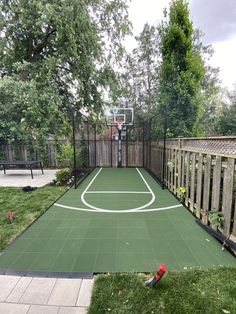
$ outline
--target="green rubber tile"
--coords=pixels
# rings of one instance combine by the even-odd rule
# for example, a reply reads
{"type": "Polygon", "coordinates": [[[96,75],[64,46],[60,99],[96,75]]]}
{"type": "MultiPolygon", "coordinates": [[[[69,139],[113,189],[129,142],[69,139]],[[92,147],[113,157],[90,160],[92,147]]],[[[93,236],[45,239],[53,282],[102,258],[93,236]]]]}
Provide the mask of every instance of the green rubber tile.
{"type": "MultiPolygon", "coordinates": [[[[26,250],[28,246],[32,243],[34,239],[30,238],[25,238],[21,237],[17,239],[18,240],[14,242],[11,246],[11,251],[14,252],[21,253],[26,250]]],[[[35,240],[37,240],[36,238],[35,240]]]]}
{"type": "Polygon", "coordinates": [[[136,169],[126,168],[103,168],[92,185],[91,187],[90,185],[89,191],[114,191],[112,190],[121,191],[148,191],[147,187],[141,179],[136,169]],[[129,183],[132,182],[132,184],[129,183]]]}
{"type": "Polygon", "coordinates": [[[95,269],[95,264],[97,256],[97,254],[80,252],[75,262],[73,271],[78,272],[90,272],[95,269]]]}
{"type": "Polygon", "coordinates": [[[70,238],[65,241],[63,246],[61,246],[61,249],[64,253],[68,253],[79,252],[82,245],[84,241],[83,239],[74,238],[70,238]]]}
{"type": "Polygon", "coordinates": [[[123,269],[127,269],[128,272],[133,272],[131,271],[138,272],[151,271],[155,270],[156,266],[157,264],[158,266],[159,261],[153,254],[149,254],[135,253],[137,254],[130,253],[126,252],[128,253],[121,253],[116,255],[116,267],[117,271],[123,271],[123,269]]]}
{"type": "Polygon", "coordinates": [[[37,257],[34,261],[29,268],[30,271],[37,271],[44,272],[42,271],[48,272],[51,268],[55,261],[55,253],[39,253],[37,257]]]}
{"type": "Polygon", "coordinates": [[[94,217],[93,215],[93,220],[90,221],[89,228],[105,228],[103,229],[110,228],[115,229],[117,226],[117,221],[116,219],[117,217],[113,215],[112,218],[113,219],[107,219],[107,214],[100,214],[96,215],[96,213],[94,217]],[[99,215],[100,219],[97,218],[99,215]]]}
{"type": "Polygon", "coordinates": [[[117,250],[117,248],[116,241],[114,241],[110,239],[100,239],[99,248],[98,253],[101,254],[106,253],[110,253],[115,254],[117,250]]]}
{"type": "Polygon", "coordinates": [[[122,238],[139,239],[150,239],[150,236],[148,230],[143,228],[123,228],[119,227],[117,231],[117,238],[122,239],[122,238]]]}
{"type": "Polygon", "coordinates": [[[113,271],[115,267],[116,259],[115,254],[104,253],[102,254],[98,254],[96,258],[95,267],[98,273],[99,272],[111,272],[113,271]]]}
{"type": "Polygon", "coordinates": [[[19,271],[30,270],[30,268],[31,266],[38,257],[39,255],[39,253],[31,253],[25,252],[21,254],[20,254],[14,262],[14,263],[11,264],[12,269],[19,271]]]}
{"type": "Polygon", "coordinates": [[[103,238],[112,239],[116,239],[117,237],[117,230],[112,228],[103,228],[105,229],[99,228],[94,228],[92,229],[88,229],[86,234],[86,238],[89,239],[99,239],[103,238]]]}
{"type": "Polygon", "coordinates": [[[133,239],[127,238],[125,239],[117,239],[117,253],[127,253],[125,252],[134,253],[146,253],[150,252],[153,253],[153,249],[151,241],[146,239],[133,239]]]}
{"type": "Polygon", "coordinates": [[[149,194],[104,194],[101,198],[101,195],[96,193],[97,194],[87,194],[85,198],[86,202],[93,206],[97,208],[113,210],[125,210],[138,208],[143,206],[149,202],[151,201],[151,195],[149,194]]]}
{"type": "Polygon", "coordinates": [[[65,242],[57,239],[48,239],[44,247],[40,250],[40,252],[45,253],[50,253],[50,252],[54,253],[58,253],[63,247],[63,243],[65,242]]]}
{"type": "Polygon", "coordinates": [[[29,253],[39,252],[43,249],[47,242],[43,239],[39,238],[41,239],[32,239],[34,240],[30,242],[29,245],[26,246],[24,250],[25,251],[29,253]]]}
{"type": "Polygon", "coordinates": [[[99,239],[85,239],[82,244],[79,251],[82,253],[90,253],[94,254],[94,253],[96,254],[99,248],[99,239]]]}
{"type": "Polygon", "coordinates": [[[114,193],[93,193],[84,193],[90,183],[89,191],[118,191],[147,192],[148,188],[135,168],[121,169],[115,169],[106,168],[101,170],[95,179],[95,175],[100,171],[96,168],[83,182],[78,189],[69,189],[57,203],[68,208],[54,205],[40,217],[37,221],[0,255],[0,268],[11,270],[40,271],[83,272],[154,271],[159,263],[163,262],[167,264],[168,269],[177,270],[186,267],[208,267],[220,265],[236,265],[236,259],[226,251],[222,251],[219,243],[195,223],[195,219],[176,199],[167,189],[163,191],[153,178],[143,169],[138,169],[155,195],[152,204],[148,205],[150,194],[125,193],[121,195],[114,193]],[[92,202],[95,207],[107,208],[110,212],[102,213],[90,208],[83,202],[82,193],[85,199],[92,202]],[[146,201],[147,207],[140,211],[129,213],[125,211],[133,206],[142,207],[146,201]],[[179,207],[164,210],[146,211],[150,209],[156,209],[171,206],[179,207]],[[122,209],[123,213],[114,213],[118,209],[122,209]],[[84,211],[78,210],[83,207],[84,211]]]}
{"type": "Polygon", "coordinates": [[[67,238],[68,234],[70,234],[71,230],[71,228],[62,228],[58,229],[53,233],[52,238],[56,239],[60,239],[62,240],[67,238]]]}
{"type": "MultiPolygon", "coordinates": [[[[42,236],[40,235],[45,233],[42,232],[42,229],[38,228],[36,228],[35,225],[32,229],[31,227],[27,229],[24,233],[24,238],[34,239],[42,236]]],[[[53,228],[53,232],[55,231],[53,228]]]]}
{"type": "Polygon", "coordinates": [[[15,262],[20,255],[20,253],[18,252],[11,251],[5,250],[3,254],[1,254],[0,258],[1,264],[0,268],[7,269],[15,262]]]}
{"type": "MultiPolygon", "coordinates": [[[[37,229],[38,231],[39,229],[38,238],[39,238],[47,240],[47,239],[52,238],[53,238],[54,234],[55,234],[57,229],[56,229],[57,226],[54,227],[56,228],[37,229]]],[[[34,229],[33,227],[32,230],[34,229]]]]}
{"type": "Polygon", "coordinates": [[[71,272],[75,271],[75,263],[76,265],[77,255],[75,250],[73,253],[69,253],[69,252],[64,253],[64,252],[57,255],[54,259],[54,261],[52,265],[50,266],[49,271],[54,272],[71,272]]]}
{"type": "Polygon", "coordinates": [[[87,235],[88,230],[85,226],[85,228],[81,228],[77,227],[79,228],[73,228],[71,229],[69,234],[70,238],[85,239],[86,237],[86,233],[87,235]]]}

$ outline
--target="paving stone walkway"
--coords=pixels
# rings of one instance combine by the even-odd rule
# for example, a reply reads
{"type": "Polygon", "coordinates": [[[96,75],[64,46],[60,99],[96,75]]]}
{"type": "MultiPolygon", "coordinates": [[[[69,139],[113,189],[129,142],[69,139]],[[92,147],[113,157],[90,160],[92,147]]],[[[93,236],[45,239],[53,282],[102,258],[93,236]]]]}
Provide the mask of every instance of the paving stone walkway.
{"type": "Polygon", "coordinates": [[[30,171],[29,169],[7,169],[7,174],[3,174],[3,170],[0,169],[0,186],[3,187],[21,187],[28,186],[37,187],[41,187],[46,185],[53,181],[55,178],[56,169],[44,169],[44,174],[41,173],[41,170],[37,169],[33,169],[33,174],[34,178],[32,180],[31,176],[30,171]]]}
{"type": "Polygon", "coordinates": [[[9,314],[86,314],[89,306],[90,302],[93,285],[93,279],[76,279],[54,278],[25,277],[1,275],[0,278],[0,313],[9,314]]]}

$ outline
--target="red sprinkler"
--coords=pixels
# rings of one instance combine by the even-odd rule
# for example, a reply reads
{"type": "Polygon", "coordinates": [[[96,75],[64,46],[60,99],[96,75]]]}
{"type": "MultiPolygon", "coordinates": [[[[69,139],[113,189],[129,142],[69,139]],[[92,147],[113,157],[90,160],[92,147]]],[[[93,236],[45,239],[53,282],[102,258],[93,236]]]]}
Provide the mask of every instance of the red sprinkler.
{"type": "Polygon", "coordinates": [[[145,281],[145,285],[149,287],[154,287],[162,277],[165,274],[166,270],[166,265],[163,263],[158,266],[160,267],[158,267],[156,272],[153,277],[152,276],[149,280],[145,281]]]}

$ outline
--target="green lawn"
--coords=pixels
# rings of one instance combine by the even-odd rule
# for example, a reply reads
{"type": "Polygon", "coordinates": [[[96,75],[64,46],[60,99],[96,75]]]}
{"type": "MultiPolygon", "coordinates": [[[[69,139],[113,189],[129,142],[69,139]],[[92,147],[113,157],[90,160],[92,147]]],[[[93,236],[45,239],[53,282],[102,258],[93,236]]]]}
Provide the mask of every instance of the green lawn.
{"type": "Polygon", "coordinates": [[[0,188],[0,251],[4,249],[8,243],[12,240],[34,220],[48,207],[64,192],[66,188],[62,187],[46,186],[38,189],[32,192],[23,192],[21,188],[0,188]],[[14,219],[13,223],[9,223],[7,216],[7,212],[12,211],[14,212],[14,219]]]}
{"type": "Polygon", "coordinates": [[[156,288],[148,288],[144,286],[144,282],[149,276],[142,274],[112,274],[100,275],[96,277],[91,303],[88,314],[102,314],[106,313],[119,314],[155,314],[171,314],[210,313],[214,314],[219,313],[236,313],[236,284],[236,268],[217,267],[219,268],[186,270],[177,272],[168,272],[161,280],[156,288]]]}

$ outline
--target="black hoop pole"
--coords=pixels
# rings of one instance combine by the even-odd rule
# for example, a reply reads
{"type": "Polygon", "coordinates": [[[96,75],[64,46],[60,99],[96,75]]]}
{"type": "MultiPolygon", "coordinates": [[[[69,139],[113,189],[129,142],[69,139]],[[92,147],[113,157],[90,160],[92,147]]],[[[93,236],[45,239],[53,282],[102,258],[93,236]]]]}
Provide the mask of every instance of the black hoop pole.
{"type": "Polygon", "coordinates": [[[167,127],[167,108],[165,108],[164,119],[164,128],[163,145],[163,153],[162,170],[162,189],[165,189],[165,182],[164,184],[165,176],[165,171],[166,155],[166,143],[167,127]]]}
{"type": "Polygon", "coordinates": [[[76,111],[77,110],[73,109],[72,116],[72,130],[73,146],[73,153],[74,169],[74,187],[76,190],[77,174],[77,170],[76,172],[77,167],[76,158],[76,147],[75,130],[75,123],[76,111]]]}
{"type": "Polygon", "coordinates": [[[144,132],[144,121],[143,124],[143,129],[142,140],[143,144],[142,142],[143,150],[143,168],[145,165],[145,158],[144,145],[145,141],[144,132]]]}
{"type": "Polygon", "coordinates": [[[97,153],[96,138],[96,123],[94,126],[94,135],[95,149],[95,168],[97,165],[97,153]]]}
{"type": "Polygon", "coordinates": [[[150,117],[149,124],[149,159],[148,163],[149,165],[149,170],[151,167],[151,144],[152,138],[151,134],[152,126],[152,120],[150,117]]]}
{"type": "Polygon", "coordinates": [[[122,148],[121,144],[122,146],[121,139],[122,141],[121,134],[121,129],[118,129],[118,166],[119,168],[122,167],[122,148]]]}
{"type": "Polygon", "coordinates": [[[110,135],[111,139],[110,143],[111,147],[110,153],[112,154],[110,156],[111,160],[111,168],[113,165],[113,160],[112,162],[113,154],[112,147],[113,143],[112,138],[112,124],[111,126],[111,130],[110,135]]]}
{"type": "Polygon", "coordinates": [[[89,134],[90,136],[89,131],[89,123],[87,120],[87,165],[89,169],[90,165],[90,147],[89,147],[90,145],[89,134]]]}
{"type": "Polygon", "coordinates": [[[128,127],[126,127],[126,167],[128,167],[128,127]]]}

